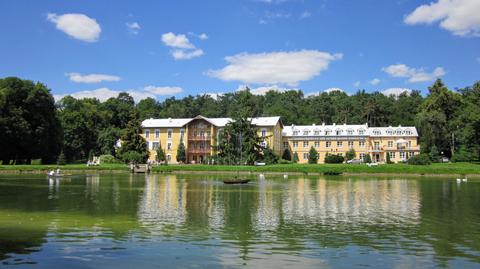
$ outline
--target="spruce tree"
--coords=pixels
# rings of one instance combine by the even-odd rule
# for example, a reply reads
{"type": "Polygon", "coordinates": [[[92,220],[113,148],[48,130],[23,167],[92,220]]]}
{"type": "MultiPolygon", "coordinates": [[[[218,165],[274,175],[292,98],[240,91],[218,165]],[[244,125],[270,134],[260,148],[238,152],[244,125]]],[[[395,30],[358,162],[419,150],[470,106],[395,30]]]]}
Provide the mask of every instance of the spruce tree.
{"type": "Polygon", "coordinates": [[[298,163],[299,159],[298,153],[296,152],[294,152],[292,161],[295,163],[298,163]]]}
{"type": "Polygon", "coordinates": [[[136,112],[132,112],[131,119],[128,123],[121,139],[122,142],[119,150],[119,154],[124,161],[127,162],[131,161],[135,162],[144,163],[148,159],[149,153],[146,141],[141,135],[142,132],[141,123],[136,112]]]}
{"type": "Polygon", "coordinates": [[[364,160],[363,158],[364,163],[371,163],[372,162],[370,154],[367,153],[364,157],[364,160]]]}
{"type": "Polygon", "coordinates": [[[287,148],[286,148],[283,153],[282,155],[282,159],[289,161],[293,160],[292,159],[291,153],[289,149],[287,148]]]}
{"type": "Polygon", "coordinates": [[[309,151],[308,162],[310,164],[314,164],[318,163],[318,153],[313,146],[312,146],[309,151]]]}
{"type": "Polygon", "coordinates": [[[164,151],[161,146],[160,144],[159,146],[156,150],[156,161],[159,162],[165,162],[166,164],[166,155],[164,151]]]}
{"type": "Polygon", "coordinates": [[[183,142],[180,142],[178,149],[177,148],[177,153],[176,158],[177,162],[185,163],[186,161],[186,150],[183,142]]]}

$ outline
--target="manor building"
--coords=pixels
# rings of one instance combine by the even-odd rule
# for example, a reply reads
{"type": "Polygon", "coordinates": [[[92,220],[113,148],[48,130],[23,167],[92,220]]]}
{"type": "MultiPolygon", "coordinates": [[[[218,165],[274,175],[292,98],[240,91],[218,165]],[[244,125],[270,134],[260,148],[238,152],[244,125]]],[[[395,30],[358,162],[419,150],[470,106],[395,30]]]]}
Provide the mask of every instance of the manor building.
{"type": "MultiPolygon", "coordinates": [[[[292,154],[298,154],[299,163],[307,163],[310,148],[314,147],[319,155],[319,163],[323,163],[327,154],[345,155],[350,149],[354,149],[356,153],[355,159],[363,159],[366,154],[370,155],[373,162],[385,162],[389,153],[392,162],[401,162],[420,152],[418,141],[418,134],[415,127],[370,127],[366,124],[362,125],[324,125],[298,125],[284,126],[279,117],[258,117],[249,119],[257,130],[257,134],[262,138],[262,146],[271,148],[277,154],[281,156],[285,149],[289,149],[292,154]]],[[[157,148],[161,146],[164,150],[169,163],[177,163],[176,157],[178,147],[182,142],[186,149],[187,163],[200,163],[216,154],[215,147],[218,143],[220,133],[227,123],[231,122],[232,118],[209,118],[200,116],[193,118],[147,119],[142,122],[142,136],[146,139],[150,153],[150,161],[155,160],[157,148]]]]}

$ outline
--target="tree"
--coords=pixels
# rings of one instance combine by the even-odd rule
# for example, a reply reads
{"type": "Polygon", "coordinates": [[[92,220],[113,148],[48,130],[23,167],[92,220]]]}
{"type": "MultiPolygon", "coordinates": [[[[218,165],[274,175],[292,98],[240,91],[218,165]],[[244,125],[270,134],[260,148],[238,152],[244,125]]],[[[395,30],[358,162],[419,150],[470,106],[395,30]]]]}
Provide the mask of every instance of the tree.
{"type": "Polygon", "coordinates": [[[310,164],[314,164],[318,163],[318,157],[319,159],[318,153],[313,146],[312,146],[309,151],[308,159],[308,163],[310,164]]]}
{"type": "Polygon", "coordinates": [[[282,155],[282,159],[290,161],[292,160],[291,151],[287,148],[286,148],[283,153],[282,155]]]}
{"type": "Polygon", "coordinates": [[[274,164],[278,163],[279,157],[278,155],[273,152],[273,150],[268,147],[267,147],[263,149],[263,159],[266,164],[274,164]]]}
{"type": "Polygon", "coordinates": [[[97,141],[98,146],[101,154],[106,154],[114,156],[116,156],[116,154],[115,147],[118,140],[120,139],[121,135],[121,130],[115,127],[110,126],[106,128],[99,131],[97,141]]]}
{"type": "Polygon", "coordinates": [[[185,147],[183,142],[180,142],[178,149],[177,148],[177,153],[176,158],[177,162],[184,163],[186,162],[186,152],[185,147]]]}
{"type": "Polygon", "coordinates": [[[294,163],[298,163],[299,159],[298,153],[296,152],[294,152],[292,160],[294,163]]]}
{"type": "Polygon", "coordinates": [[[434,162],[439,162],[441,157],[440,154],[436,145],[432,145],[432,147],[431,147],[429,155],[431,160],[434,162]]]}
{"type": "Polygon", "coordinates": [[[393,162],[391,160],[391,155],[390,157],[391,153],[389,152],[387,152],[386,155],[386,163],[389,164],[393,164],[393,162]]]}
{"type": "Polygon", "coordinates": [[[41,158],[43,163],[54,163],[62,147],[62,131],[60,123],[57,116],[54,99],[49,90],[45,85],[27,80],[23,80],[13,77],[0,79],[0,158],[4,164],[9,164],[11,159],[16,163],[30,163],[31,159],[41,158]]]}
{"type": "Polygon", "coordinates": [[[66,164],[66,160],[65,156],[63,152],[63,150],[62,150],[59,155],[57,159],[57,164],[60,165],[64,165],[66,164]]]}
{"type": "Polygon", "coordinates": [[[370,154],[366,153],[368,154],[365,154],[364,159],[363,158],[364,163],[371,163],[372,162],[370,154]]]}
{"type": "Polygon", "coordinates": [[[166,165],[166,155],[164,151],[161,146],[160,144],[159,146],[156,150],[156,161],[159,162],[165,162],[166,165]]]}
{"type": "Polygon", "coordinates": [[[349,160],[355,159],[356,155],[356,153],[354,149],[352,148],[348,150],[345,155],[346,159],[349,160]]]}
{"type": "Polygon", "coordinates": [[[121,138],[122,143],[119,151],[119,155],[122,160],[126,162],[130,161],[139,162],[144,162],[148,159],[149,153],[145,139],[141,135],[142,131],[141,124],[139,120],[136,112],[132,112],[131,119],[128,123],[123,135],[121,138]]]}

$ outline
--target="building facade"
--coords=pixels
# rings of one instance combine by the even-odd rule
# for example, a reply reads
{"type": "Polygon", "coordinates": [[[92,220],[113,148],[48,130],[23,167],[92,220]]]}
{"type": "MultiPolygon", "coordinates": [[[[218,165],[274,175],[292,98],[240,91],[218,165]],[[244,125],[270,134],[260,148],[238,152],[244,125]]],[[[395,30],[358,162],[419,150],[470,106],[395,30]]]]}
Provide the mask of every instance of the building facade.
{"type": "MultiPolygon", "coordinates": [[[[415,127],[370,127],[366,125],[324,125],[305,125],[299,126],[293,125],[284,127],[279,117],[259,117],[250,119],[256,128],[259,136],[264,138],[262,144],[272,149],[276,154],[281,155],[285,149],[289,149],[292,154],[297,154],[299,158],[299,163],[307,163],[310,148],[314,147],[319,155],[319,163],[323,163],[327,154],[345,155],[350,149],[354,149],[356,154],[355,158],[363,160],[365,155],[369,154],[373,162],[386,162],[388,153],[392,162],[405,161],[410,157],[419,153],[418,134],[415,127]]],[[[200,115],[194,118],[178,119],[169,118],[165,119],[147,119],[142,122],[143,136],[147,141],[150,154],[150,160],[154,161],[156,157],[156,149],[160,146],[164,149],[168,163],[177,163],[176,158],[178,146],[183,143],[186,149],[187,163],[201,163],[206,159],[216,154],[215,147],[218,143],[219,133],[226,124],[233,120],[229,118],[207,118],[200,115]]]]}
{"type": "MultiPolygon", "coordinates": [[[[168,163],[176,163],[177,151],[181,142],[186,147],[187,163],[202,163],[203,161],[216,154],[215,147],[218,143],[219,134],[226,124],[233,120],[230,118],[209,118],[201,116],[193,118],[176,119],[172,118],[164,119],[147,119],[142,122],[142,136],[146,139],[150,153],[149,160],[153,162],[156,158],[156,149],[161,146],[165,152],[168,163]]],[[[250,119],[252,123],[257,129],[258,136],[263,137],[263,146],[267,146],[278,154],[282,154],[282,132],[283,126],[279,117],[259,117],[250,119]]]]}

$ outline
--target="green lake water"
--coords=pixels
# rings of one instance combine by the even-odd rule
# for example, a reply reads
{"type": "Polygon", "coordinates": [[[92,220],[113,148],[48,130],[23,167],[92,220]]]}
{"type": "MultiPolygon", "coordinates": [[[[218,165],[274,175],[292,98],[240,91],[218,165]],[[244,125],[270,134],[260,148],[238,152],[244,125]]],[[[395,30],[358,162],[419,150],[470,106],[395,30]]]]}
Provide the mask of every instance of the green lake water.
{"type": "Polygon", "coordinates": [[[480,268],[480,181],[471,180],[458,184],[454,178],[407,178],[399,176],[388,177],[300,176],[248,176],[253,180],[245,185],[226,185],[221,181],[229,175],[169,175],[89,174],[73,176],[69,179],[48,179],[42,175],[0,175],[0,268],[244,268],[480,268]]]}

